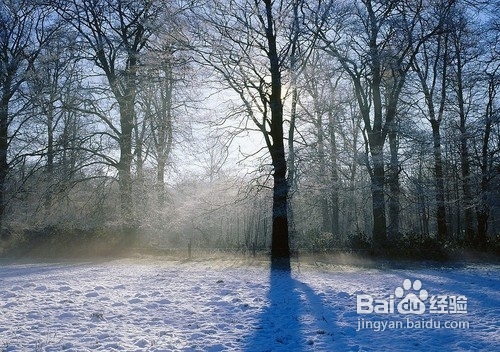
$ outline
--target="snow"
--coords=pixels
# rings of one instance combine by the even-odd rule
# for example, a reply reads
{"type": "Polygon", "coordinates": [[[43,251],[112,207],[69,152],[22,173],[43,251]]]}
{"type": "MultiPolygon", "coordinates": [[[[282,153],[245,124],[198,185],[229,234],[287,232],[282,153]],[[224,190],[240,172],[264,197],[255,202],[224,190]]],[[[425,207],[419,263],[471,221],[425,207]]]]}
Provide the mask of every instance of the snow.
{"type": "Polygon", "coordinates": [[[265,262],[238,260],[190,261],[151,258],[117,259],[97,262],[27,263],[4,263],[0,265],[0,351],[287,351],[500,351],[500,266],[490,264],[420,267],[371,266],[294,264],[292,272],[271,271],[265,262]],[[405,280],[419,280],[429,295],[467,296],[467,313],[439,315],[426,311],[423,315],[385,314],[357,314],[357,295],[369,294],[378,299],[388,299],[405,280]],[[360,329],[359,322],[403,321],[408,318],[415,322],[432,320],[469,322],[469,328],[444,329],[428,328],[387,328],[380,332],[382,326],[360,329]]]}

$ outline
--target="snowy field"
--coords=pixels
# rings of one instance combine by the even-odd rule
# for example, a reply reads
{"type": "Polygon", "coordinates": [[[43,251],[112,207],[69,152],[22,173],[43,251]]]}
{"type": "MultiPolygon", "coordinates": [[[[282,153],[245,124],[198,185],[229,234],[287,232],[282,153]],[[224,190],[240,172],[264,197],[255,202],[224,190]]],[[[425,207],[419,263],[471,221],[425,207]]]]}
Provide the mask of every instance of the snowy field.
{"type": "Polygon", "coordinates": [[[394,268],[382,265],[370,266],[295,264],[291,275],[281,272],[271,272],[264,262],[248,262],[244,260],[184,261],[153,258],[138,258],[96,262],[62,263],[0,263],[0,351],[325,351],[500,351],[500,265],[480,265],[445,267],[394,268]],[[395,311],[404,290],[404,297],[419,297],[427,310],[421,314],[381,313],[357,314],[358,295],[373,295],[379,310],[394,303],[395,311]],[[447,313],[430,312],[441,304],[432,297],[448,297],[447,313]],[[452,306],[452,297],[461,297],[462,306],[452,306]]]}

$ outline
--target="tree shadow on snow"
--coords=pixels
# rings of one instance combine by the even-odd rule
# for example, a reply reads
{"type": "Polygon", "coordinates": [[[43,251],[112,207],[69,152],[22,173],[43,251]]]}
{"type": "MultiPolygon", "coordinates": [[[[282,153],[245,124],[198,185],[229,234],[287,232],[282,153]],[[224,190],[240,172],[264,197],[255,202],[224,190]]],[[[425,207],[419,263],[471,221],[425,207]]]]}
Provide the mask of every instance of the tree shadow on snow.
{"type": "MultiPolygon", "coordinates": [[[[332,311],[325,311],[328,307],[309,285],[294,278],[291,270],[278,267],[270,269],[270,285],[267,300],[267,304],[260,316],[253,334],[246,339],[245,350],[250,352],[271,351],[306,351],[329,350],[335,339],[334,332],[336,328],[336,314],[332,311]]],[[[341,346],[335,341],[335,346],[342,350],[347,350],[341,346]]]]}
{"type": "MultiPolygon", "coordinates": [[[[500,339],[498,334],[500,311],[500,277],[497,266],[491,268],[483,267],[478,269],[468,268],[456,270],[450,268],[439,270],[426,271],[424,277],[417,272],[413,277],[420,279],[424,288],[428,290],[428,296],[439,295],[443,297],[463,295],[467,300],[467,312],[463,314],[428,314],[427,319],[432,318],[440,322],[442,327],[446,323],[450,324],[467,323],[467,328],[433,329],[427,331],[429,340],[440,338],[443,350],[459,350],[498,351],[500,347],[500,339]]],[[[430,299],[425,302],[429,308],[430,299]]],[[[422,346],[426,347],[425,342],[421,342],[422,346]]]]}

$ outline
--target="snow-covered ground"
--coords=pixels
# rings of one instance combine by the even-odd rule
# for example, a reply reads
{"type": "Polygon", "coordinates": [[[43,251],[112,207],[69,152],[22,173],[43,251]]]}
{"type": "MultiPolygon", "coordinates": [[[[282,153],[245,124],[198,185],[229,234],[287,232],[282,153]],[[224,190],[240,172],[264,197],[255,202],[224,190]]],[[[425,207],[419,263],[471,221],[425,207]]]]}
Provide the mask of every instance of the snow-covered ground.
{"type": "Polygon", "coordinates": [[[136,258],[87,263],[5,263],[0,265],[0,351],[114,351],[420,351],[500,351],[500,265],[403,268],[372,266],[294,264],[291,275],[277,271],[272,273],[264,262],[248,263],[244,260],[187,261],[152,258],[136,258]],[[426,309],[423,314],[398,314],[398,301],[419,296],[426,309]],[[365,295],[372,295],[379,309],[394,307],[395,313],[357,314],[357,298],[365,296],[365,310],[370,308],[365,295]],[[431,313],[432,308],[443,307],[443,297],[447,298],[448,313],[431,313]],[[461,297],[461,306],[451,305],[457,302],[453,297],[461,297]]]}

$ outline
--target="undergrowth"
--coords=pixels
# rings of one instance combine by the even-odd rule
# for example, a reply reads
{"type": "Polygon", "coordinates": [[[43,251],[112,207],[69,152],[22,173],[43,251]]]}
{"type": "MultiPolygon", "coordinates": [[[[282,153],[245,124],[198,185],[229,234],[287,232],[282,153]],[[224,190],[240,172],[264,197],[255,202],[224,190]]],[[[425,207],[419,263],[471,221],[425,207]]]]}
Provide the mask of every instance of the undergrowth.
{"type": "MultiPolygon", "coordinates": [[[[294,252],[308,252],[314,255],[325,255],[337,253],[354,253],[362,257],[398,260],[415,260],[419,261],[428,260],[442,261],[461,260],[465,261],[476,258],[500,258],[500,235],[489,237],[488,242],[480,245],[453,238],[446,241],[440,241],[434,236],[409,233],[396,236],[387,240],[385,244],[375,249],[370,237],[363,233],[359,233],[346,236],[336,236],[330,233],[322,232],[315,233],[311,232],[301,236],[292,246],[294,252]]],[[[0,256],[82,257],[95,256],[126,255],[141,247],[141,249],[160,255],[168,252],[166,247],[162,252],[152,245],[149,249],[140,241],[140,232],[124,235],[120,228],[78,229],[60,228],[52,226],[39,229],[11,230],[3,235],[0,240],[0,256]]],[[[246,251],[241,251],[241,245],[223,249],[246,254],[256,254],[257,249],[262,252],[266,252],[268,248],[252,248],[246,251]]],[[[199,248],[209,248],[203,246],[199,248]]]]}

